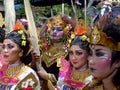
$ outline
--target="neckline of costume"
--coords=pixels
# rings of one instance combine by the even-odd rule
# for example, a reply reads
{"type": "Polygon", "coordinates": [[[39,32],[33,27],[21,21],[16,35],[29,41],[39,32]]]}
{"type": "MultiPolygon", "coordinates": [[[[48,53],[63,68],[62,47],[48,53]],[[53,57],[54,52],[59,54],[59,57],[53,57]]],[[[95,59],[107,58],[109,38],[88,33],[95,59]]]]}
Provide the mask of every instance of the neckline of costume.
{"type": "Polygon", "coordinates": [[[17,62],[12,64],[8,64],[8,67],[14,67],[19,65],[23,62],[19,61],[17,62]]]}
{"type": "Polygon", "coordinates": [[[87,70],[88,68],[88,66],[86,65],[81,68],[76,71],[78,71],[82,72],[87,70]]]}

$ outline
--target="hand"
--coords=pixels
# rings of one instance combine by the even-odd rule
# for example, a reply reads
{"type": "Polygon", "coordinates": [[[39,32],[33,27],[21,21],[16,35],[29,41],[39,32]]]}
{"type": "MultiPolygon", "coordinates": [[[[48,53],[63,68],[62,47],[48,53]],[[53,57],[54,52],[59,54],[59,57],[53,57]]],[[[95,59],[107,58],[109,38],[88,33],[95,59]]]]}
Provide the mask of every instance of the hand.
{"type": "Polygon", "coordinates": [[[45,70],[41,65],[41,63],[36,62],[37,70],[40,77],[46,80],[50,79],[49,78],[49,75],[48,74],[45,70]]]}
{"type": "Polygon", "coordinates": [[[40,57],[39,53],[38,55],[36,51],[32,51],[32,56],[31,67],[35,67],[36,66],[36,62],[40,62],[38,63],[42,62],[40,61],[40,57]]]}
{"type": "Polygon", "coordinates": [[[37,52],[33,50],[32,53],[32,58],[36,63],[36,61],[39,62],[40,60],[40,56],[37,52]]]}

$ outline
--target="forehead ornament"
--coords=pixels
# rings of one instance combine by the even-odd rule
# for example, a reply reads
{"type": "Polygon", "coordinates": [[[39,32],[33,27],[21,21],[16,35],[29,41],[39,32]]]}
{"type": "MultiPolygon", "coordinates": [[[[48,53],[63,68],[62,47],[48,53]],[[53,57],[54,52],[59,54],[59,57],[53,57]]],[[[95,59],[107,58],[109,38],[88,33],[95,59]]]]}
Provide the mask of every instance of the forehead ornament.
{"type": "Polygon", "coordinates": [[[100,40],[101,36],[100,38],[100,33],[97,28],[98,27],[94,27],[92,34],[92,42],[93,44],[97,44],[100,40]]]}

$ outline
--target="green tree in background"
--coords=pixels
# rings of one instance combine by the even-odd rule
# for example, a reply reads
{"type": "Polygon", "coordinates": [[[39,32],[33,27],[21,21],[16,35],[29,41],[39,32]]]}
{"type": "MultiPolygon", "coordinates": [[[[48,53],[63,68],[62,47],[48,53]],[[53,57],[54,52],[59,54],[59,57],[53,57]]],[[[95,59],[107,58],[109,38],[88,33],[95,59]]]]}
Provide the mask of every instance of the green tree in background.
{"type": "MultiPolygon", "coordinates": [[[[42,23],[43,21],[52,16],[61,15],[62,13],[62,4],[58,4],[60,5],[46,6],[30,6],[32,7],[33,15],[36,23],[37,22],[42,23]]],[[[73,11],[73,10],[72,6],[66,3],[64,5],[64,14],[68,15],[72,17],[76,17],[74,16],[75,14],[73,11]]],[[[20,7],[19,9],[16,13],[17,17],[25,17],[25,13],[24,6],[23,0],[17,0],[17,3],[22,3],[23,5],[22,7],[21,5],[21,9],[20,7]]],[[[84,14],[82,10],[78,5],[76,8],[77,17],[80,18],[84,18],[84,14]]],[[[90,20],[88,16],[87,19],[88,24],[90,20]]]]}

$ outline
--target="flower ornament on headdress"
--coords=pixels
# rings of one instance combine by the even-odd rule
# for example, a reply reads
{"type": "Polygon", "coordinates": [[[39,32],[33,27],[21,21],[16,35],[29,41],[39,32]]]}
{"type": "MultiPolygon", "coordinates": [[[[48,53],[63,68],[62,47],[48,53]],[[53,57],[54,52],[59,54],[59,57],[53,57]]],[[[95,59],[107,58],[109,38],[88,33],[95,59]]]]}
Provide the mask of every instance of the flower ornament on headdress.
{"type": "Polygon", "coordinates": [[[76,36],[81,36],[81,40],[84,41],[90,42],[90,40],[88,36],[85,34],[88,33],[89,28],[87,27],[82,19],[81,18],[79,22],[77,26],[76,24],[76,30],[72,33],[71,34],[71,35],[68,41],[68,49],[70,46],[70,44],[75,37],[76,36]]]}
{"type": "Polygon", "coordinates": [[[69,49],[70,45],[70,44],[75,37],[76,35],[73,33],[72,33],[68,41],[68,46],[67,46],[69,49]]]}
{"type": "Polygon", "coordinates": [[[26,38],[23,32],[20,28],[20,25],[18,24],[17,23],[14,27],[14,31],[17,31],[18,34],[21,35],[21,40],[22,38],[21,45],[22,46],[26,46],[26,38]]]}
{"type": "Polygon", "coordinates": [[[86,35],[82,35],[82,41],[85,41],[90,42],[90,40],[86,35]]]}

